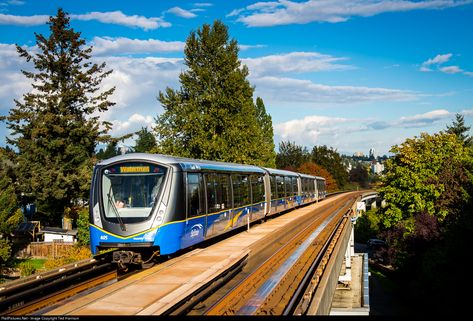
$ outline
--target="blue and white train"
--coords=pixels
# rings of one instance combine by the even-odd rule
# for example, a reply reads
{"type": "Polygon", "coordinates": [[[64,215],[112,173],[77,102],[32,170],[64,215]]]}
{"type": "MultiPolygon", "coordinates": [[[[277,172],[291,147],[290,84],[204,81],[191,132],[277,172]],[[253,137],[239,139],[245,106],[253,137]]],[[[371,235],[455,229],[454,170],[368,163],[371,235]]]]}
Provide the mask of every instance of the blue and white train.
{"type": "Polygon", "coordinates": [[[117,156],[103,161],[96,165],[93,172],[90,201],[90,238],[92,254],[97,254],[100,250],[114,249],[112,261],[122,266],[132,263],[142,264],[159,255],[169,255],[268,216],[306,204],[318,201],[326,197],[326,187],[324,178],[289,171],[222,162],[199,160],[152,154],[133,153],[117,156]]]}

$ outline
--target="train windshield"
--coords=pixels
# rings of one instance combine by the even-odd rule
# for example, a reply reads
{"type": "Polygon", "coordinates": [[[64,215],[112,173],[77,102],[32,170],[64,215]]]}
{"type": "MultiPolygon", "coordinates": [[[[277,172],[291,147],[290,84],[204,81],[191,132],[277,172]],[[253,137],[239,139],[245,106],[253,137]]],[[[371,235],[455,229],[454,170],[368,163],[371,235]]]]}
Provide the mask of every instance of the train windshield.
{"type": "Polygon", "coordinates": [[[102,200],[105,218],[110,221],[119,223],[123,226],[124,223],[134,223],[143,221],[149,218],[158,200],[162,190],[167,170],[166,168],[158,165],[146,163],[130,163],[116,164],[105,168],[102,172],[102,200]]]}

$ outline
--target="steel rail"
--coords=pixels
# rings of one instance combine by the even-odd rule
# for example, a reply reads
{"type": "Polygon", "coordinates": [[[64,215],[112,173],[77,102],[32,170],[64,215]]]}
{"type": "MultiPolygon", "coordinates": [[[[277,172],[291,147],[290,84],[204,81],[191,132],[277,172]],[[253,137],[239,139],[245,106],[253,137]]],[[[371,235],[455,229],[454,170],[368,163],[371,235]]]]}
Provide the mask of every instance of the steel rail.
{"type": "MultiPolygon", "coordinates": [[[[290,270],[293,265],[304,251],[300,250],[296,258],[290,258],[293,252],[298,252],[291,249],[295,243],[299,244],[304,242],[307,238],[311,238],[311,241],[303,245],[306,247],[314,241],[316,235],[306,236],[310,233],[311,225],[316,224],[317,219],[306,227],[283,246],[279,252],[274,254],[264,262],[250,275],[234,287],[222,298],[203,313],[206,315],[238,314],[246,315],[255,313],[267,298],[273,294],[273,290],[277,287],[280,282],[285,275],[285,271],[290,270]],[[245,305],[238,307],[234,302],[231,310],[225,310],[228,305],[228,297],[231,297],[232,293],[239,292],[240,297],[244,295],[242,291],[253,291],[252,297],[249,299],[245,299],[245,305]],[[253,280],[258,274],[263,275],[265,280],[253,280]],[[273,280],[267,280],[271,275],[275,275],[273,280]],[[256,291],[249,289],[257,287],[256,291]],[[286,263],[289,259],[292,263],[286,263]],[[280,254],[286,251],[286,254],[280,254]],[[265,272],[260,271],[265,270],[265,272]]],[[[345,208],[350,200],[341,206],[333,213],[329,215],[326,221],[330,221],[338,215],[335,215],[345,208]]],[[[320,229],[316,234],[320,233],[324,229],[320,229]]],[[[322,225],[327,226],[324,221],[322,225]]]]}
{"type": "Polygon", "coordinates": [[[105,254],[60,267],[53,270],[34,275],[7,283],[0,287],[0,315],[15,315],[29,313],[77,293],[91,287],[117,277],[117,272],[115,267],[111,264],[107,262],[108,255],[105,254]]]}
{"type": "Polygon", "coordinates": [[[338,239],[341,232],[347,220],[347,215],[350,211],[347,212],[338,223],[325,243],[322,249],[305,274],[303,280],[302,280],[288,304],[284,310],[282,315],[286,316],[291,315],[301,315],[305,313],[312,296],[313,293],[320,279],[320,274],[318,277],[314,278],[315,273],[320,266],[323,270],[325,267],[323,260],[328,254],[330,257],[329,246],[333,248],[334,244],[338,239]]]}

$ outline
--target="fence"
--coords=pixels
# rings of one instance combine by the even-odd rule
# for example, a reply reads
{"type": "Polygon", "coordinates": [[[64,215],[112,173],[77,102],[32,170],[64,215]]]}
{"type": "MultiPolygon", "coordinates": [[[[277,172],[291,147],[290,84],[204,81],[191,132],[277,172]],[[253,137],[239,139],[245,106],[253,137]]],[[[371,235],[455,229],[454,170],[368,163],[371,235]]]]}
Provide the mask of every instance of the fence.
{"type": "Polygon", "coordinates": [[[29,244],[24,250],[22,250],[24,256],[30,256],[36,258],[56,258],[62,256],[62,254],[75,244],[71,242],[59,242],[55,241],[53,242],[33,242],[29,244]]]}

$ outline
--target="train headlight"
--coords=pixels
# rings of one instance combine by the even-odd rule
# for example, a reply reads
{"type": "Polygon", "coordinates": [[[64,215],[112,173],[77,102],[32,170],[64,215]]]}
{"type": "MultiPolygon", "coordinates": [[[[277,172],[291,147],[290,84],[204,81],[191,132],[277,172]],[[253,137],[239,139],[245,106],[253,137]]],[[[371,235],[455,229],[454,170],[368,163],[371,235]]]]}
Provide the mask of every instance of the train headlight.
{"type": "Polygon", "coordinates": [[[93,209],[93,224],[101,228],[103,228],[102,223],[100,216],[99,204],[97,202],[93,209]]]}
{"type": "Polygon", "coordinates": [[[159,225],[163,223],[165,214],[166,212],[166,205],[165,205],[162,203],[161,203],[158,209],[157,214],[152,226],[153,228],[158,226],[159,225]]]}

